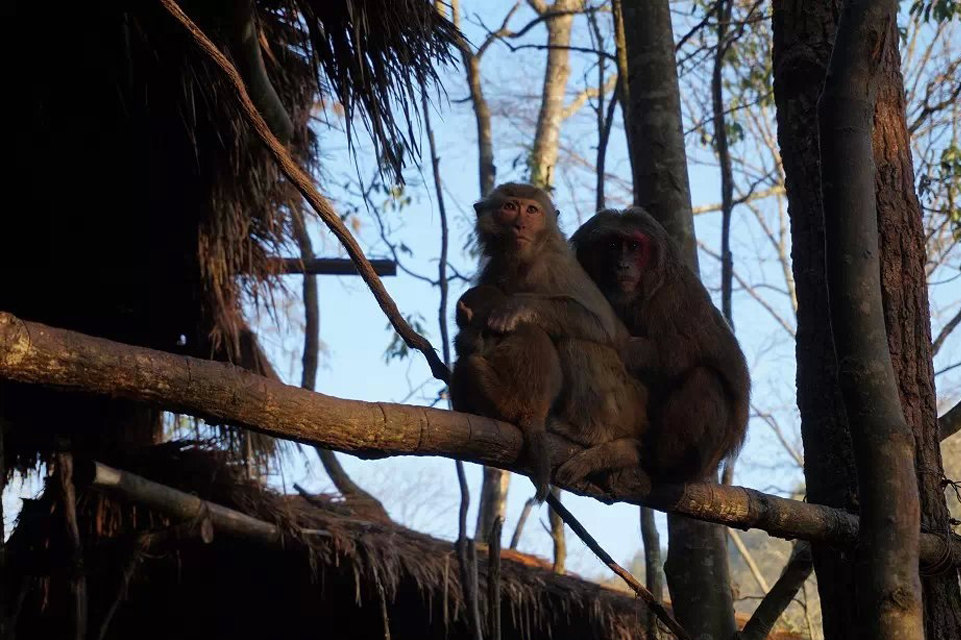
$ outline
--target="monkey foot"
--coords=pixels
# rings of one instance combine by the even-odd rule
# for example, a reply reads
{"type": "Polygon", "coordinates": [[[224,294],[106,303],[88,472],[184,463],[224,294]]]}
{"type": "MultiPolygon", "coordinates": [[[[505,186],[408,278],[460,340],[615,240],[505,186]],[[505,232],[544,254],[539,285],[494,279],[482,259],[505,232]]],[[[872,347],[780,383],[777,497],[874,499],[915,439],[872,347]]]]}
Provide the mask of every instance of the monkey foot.
{"type": "Polygon", "coordinates": [[[555,473],[555,478],[559,484],[569,486],[574,486],[578,484],[594,471],[591,467],[590,460],[581,454],[577,454],[560,466],[555,473]]]}

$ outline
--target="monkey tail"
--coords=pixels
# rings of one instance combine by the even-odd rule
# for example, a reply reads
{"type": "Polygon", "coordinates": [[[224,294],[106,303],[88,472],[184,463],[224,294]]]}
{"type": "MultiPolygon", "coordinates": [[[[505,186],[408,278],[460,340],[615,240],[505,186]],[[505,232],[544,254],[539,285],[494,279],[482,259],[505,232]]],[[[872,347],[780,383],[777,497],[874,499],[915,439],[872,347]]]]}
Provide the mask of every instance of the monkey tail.
{"type": "Polygon", "coordinates": [[[546,499],[550,485],[551,461],[547,441],[546,432],[542,426],[540,430],[535,429],[526,431],[526,445],[530,471],[530,478],[535,488],[534,500],[539,504],[546,499]]]}

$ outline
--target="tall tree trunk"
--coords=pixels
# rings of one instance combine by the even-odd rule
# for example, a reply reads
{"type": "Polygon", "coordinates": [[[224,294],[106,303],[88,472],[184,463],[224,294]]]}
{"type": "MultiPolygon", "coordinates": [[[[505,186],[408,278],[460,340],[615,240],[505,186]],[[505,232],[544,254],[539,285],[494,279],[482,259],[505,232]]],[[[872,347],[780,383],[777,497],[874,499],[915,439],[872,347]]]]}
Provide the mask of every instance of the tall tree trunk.
{"type": "MultiPolygon", "coordinates": [[[[804,450],[805,477],[808,501],[857,512],[858,504],[854,459],[847,418],[840,395],[828,304],[824,244],[824,221],[821,192],[817,106],[834,41],[840,0],[773,0],[773,46],[774,90],[777,112],[779,145],[784,168],[792,239],[792,262],[798,300],[796,349],[797,369],[797,393],[804,450]]],[[[852,554],[814,543],[812,550],[821,604],[825,640],[851,639],[858,634],[855,598],[855,573],[852,554]]]]}
{"type": "Polygon", "coordinates": [[[898,9],[895,0],[847,0],[843,7],[818,112],[829,300],[842,397],[850,423],[859,489],[861,522],[856,558],[859,637],[874,640],[921,640],[923,636],[921,586],[918,568],[920,524],[920,506],[914,460],[914,437],[902,413],[892,361],[888,351],[880,283],[880,241],[878,229],[872,132],[881,58],[887,48],[897,47],[896,32],[892,31],[898,9]]]}
{"type": "MultiPolygon", "coordinates": [[[[696,247],[680,107],[680,99],[669,4],[667,0],[653,2],[623,0],[622,8],[628,62],[629,120],[627,124],[629,147],[633,148],[633,172],[635,203],[644,207],[662,223],[681,248],[690,265],[697,271],[696,247]]],[[[668,514],[669,544],[665,571],[676,618],[694,638],[731,639],[736,631],[724,529],[720,527],[668,514]]]]}
{"type": "Polygon", "coordinates": [[[563,115],[565,94],[570,73],[570,46],[574,12],[583,5],[583,0],[556,0],[550,7],[546,7],[540,2],[531,2],[540,15],[559,14],[545,19],[548,35],[548,52],[540,107],[533,146],[528,161],[530,183],[548,190],[553,185],[555,168],[558,156],[559,138],[563,115]]]}
{"type": "MultiPolygon", "coordinates": [[[[949,514],[941,484],[943,475],[932,359],[929,303],[925,270],[926,250],[921,208],[916,194],[899,51],[897,25],[893,20],[888,27],[887,40],[895,45],[886,47],[880,71],[879,90],[874,117],[873,154],[876,166],[877,213],[881,251],[881,283],[888,344],[897,378],[902,410],[914,436],[921,511],[921,529],[927,532],[945,536],[950,532],[949,514]]],[[[961,594],[956,570],[932,567],[929,576],[922,575],[925,630],[927,640],[944,640],[961,637],[961,594]]]]}
{"type": "Polygon", "coordinates": [[[627,123],[628,147],[634,149],[632,168],[635,204],[644,207],[665,227],[681,248],[683,254],[697,271],[697,255],[681,116],[680,99],[669,4],[668,0],[622,0],[622,8],[628,64],[628,112],[630,116],[627,123]]]}
{"type": "MultiPolygon", "coordinates": [[[[837,366],[829,330],[824,264],[824,220],[819,199],[821,189],[814,110],[832,50],[840,0],[799,3],[795,0],[774,0],[774,89],[792,229],[794,273],[799,303],[797,345],[798,400],[802,421],[808,501],[857,511],[858,503],[849,429],[837,388],[837,366]]],[[[939,479],[941,465],[936,423],[930,353],[930,325],[923,267],[924,245],[920,211],[915,194],[898,51],[891,47],[884,59],[875,114],[874,149],[878,214],[881,248],[881,281],[887,334],[905,416],[914,433],[924,531],[946,532],[947,520],[939,479]]],[[[826,640],[854,637],[857,633],[853,557],[816,544],[813,549],[826,640]]],[[[956,571],[923,579],[926,633],[928,638],[959,638],[959,601],[956,571]]]]}

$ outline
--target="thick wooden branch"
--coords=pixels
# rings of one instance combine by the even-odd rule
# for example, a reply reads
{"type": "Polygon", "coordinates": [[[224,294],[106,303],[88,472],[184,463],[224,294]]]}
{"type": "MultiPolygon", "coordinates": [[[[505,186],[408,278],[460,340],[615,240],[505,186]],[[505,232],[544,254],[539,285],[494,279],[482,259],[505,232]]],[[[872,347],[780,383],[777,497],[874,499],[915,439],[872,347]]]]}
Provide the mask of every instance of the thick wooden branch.
{"type": "MultiPolygon", "coordinates": [[[[302,260],[298,258],[286,258],[276,257],[270,259],[270,266],[280,273],[289,274],[330,275],[359,275],[358,268],[351,259],[325,258],[318,258],[302,260]]],[[[369,259],[373,272],[382,277],[396,275],[396,262],[390,259],[369,259]]]]}
{"type": "MultiPolygon", "coordinates": [[[[181,521],[208,520],[215,532],[222,531],[241,538],[268,545],[275,545],[282,542],[283,534],[277,526],[235,510],[210,502],[171,487],[154,482],[135,474],[119,470],[97,462],[92,462],[89,467],[81,471],[82,481],[92,487],[137,503],[181,521]]],[[[329,531],[310,529],[299,532],[306,537],[329,537],[329,531]]]]}
{"type": "MultiPolygon", "coordinates": [[[[275,436],[371,458],[395,455],[445,456],[526,474],[520,460],[523,442],[521,432],[512,425],[482,417],[426,407],[341,399],[289,386],[225,363],[198,359],[114,342],[23,320],[0,311],[0,379],[55,386],[76,391],[122,397],[203,418],[209,422],[235,424],[275,436]]],[[[857,542],[858,517],[840,510],[769,495],[751,489],[704,483],[652,486],[638,470],[614,474],[605,488],[589,484],[562,488],[607,502],[624,501],[741,529],[759,528],[774,536],[851,547],[857,542]]],[[[961,566],[961,540],[921,534],[921,564],[961,566]]],[[[557,436],[549,439],[552,459],[560,463],[578,451],[576,446],[557,436]]]]}

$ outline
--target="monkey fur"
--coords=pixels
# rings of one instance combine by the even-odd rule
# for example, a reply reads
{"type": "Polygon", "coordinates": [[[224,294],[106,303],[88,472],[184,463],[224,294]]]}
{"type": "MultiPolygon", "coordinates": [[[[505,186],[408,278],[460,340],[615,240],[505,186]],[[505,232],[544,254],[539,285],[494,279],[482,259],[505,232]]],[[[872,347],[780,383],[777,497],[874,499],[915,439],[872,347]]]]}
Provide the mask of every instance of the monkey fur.
{"type": "Polygon", "coordinates": [[[455,342],[458,357],[450,388],[455,410],[472,412],[517,424],[524,433],[529,464],[539,500],[546,495],[551,465],[544,435],[549,430],[587,448],[559,467],[556,478],[568,485],[595,471],[640,465],[641,438],[646,425],[646,388],[626,370],[620,356],[630,337],[604,297],[579,264],[556,223],[557,213],[547,193],[530,185],[509,182],[494,189],[488,197],[475,204],[477,238],[485,259],[476,285],[458,301],[457,318],[459,332],[455,342]]]}
{"type": "Polygon", "coordinates": [[[694,272],[684,262],[676,246],[662,226],[642,208],[633,207],[623,211],[605,210],[598,213],[573,234],[571,241],[577,258],[593,280],[597,283],[632,336],[623,354],[626,366],[645,383],[651,393],[648,408],[651,424],[644,441],[643,465],[652,478],[669,483],[703,479],[716,472],[721,460],[735,456],[744,441],[749,413],[750,376],[745,359],[731,328],[710,300],[710,296],[694,272]]]}

